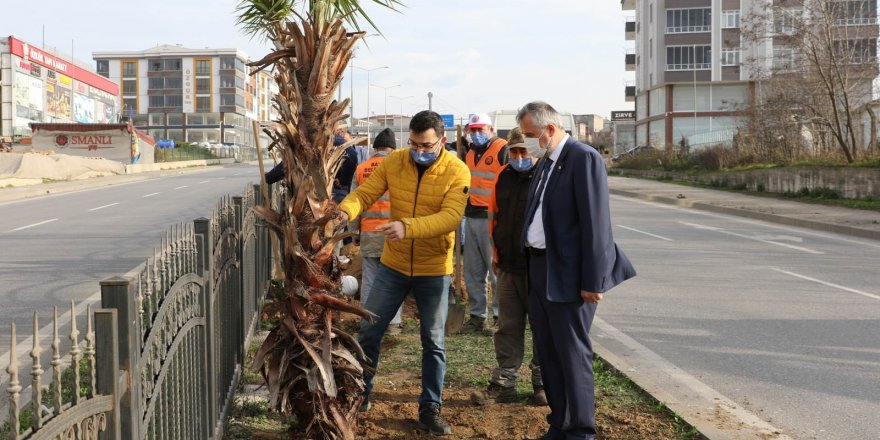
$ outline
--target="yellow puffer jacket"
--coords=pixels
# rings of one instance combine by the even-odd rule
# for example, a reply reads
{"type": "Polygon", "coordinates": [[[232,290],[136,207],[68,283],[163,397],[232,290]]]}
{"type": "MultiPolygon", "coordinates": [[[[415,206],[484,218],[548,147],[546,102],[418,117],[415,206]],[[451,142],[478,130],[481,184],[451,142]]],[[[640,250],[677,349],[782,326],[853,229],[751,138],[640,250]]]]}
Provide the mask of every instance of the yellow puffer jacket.
{"type": "Polygon", "coordinates": [[[383,264],[407,276],[439,276],[451,274],[453,270],[453,256],[454,232],[460,225],[467,199],[470,173],[466,165],[452,153],[442,150],[437,160],[427,169],[419,181],[417,166],[410,157],[409,148],[392,152],[362,185],[348,195],[339,208],[353,220],[388,190],[391,208],[391,221],[401,220],[406,228],[405,239],[393,241],[386,238],[381,259],[383,264]]]}

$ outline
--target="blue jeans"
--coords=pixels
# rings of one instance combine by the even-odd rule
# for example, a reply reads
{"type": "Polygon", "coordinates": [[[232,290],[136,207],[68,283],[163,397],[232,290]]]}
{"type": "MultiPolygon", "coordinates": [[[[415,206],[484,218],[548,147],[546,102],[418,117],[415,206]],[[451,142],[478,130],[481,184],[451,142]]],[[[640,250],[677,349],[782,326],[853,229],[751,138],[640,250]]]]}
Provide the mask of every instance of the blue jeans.
{"type": "MultiPolygon", "coordinates": [[[[445,324],[448,312],[448,291],[451,281],[450,276],[419,276],[411,277],[400,273],[380,263],[365,308],[379,317],[372,323],[362,320],[358,340],[374,369],[378,367],[380,344],[386,329],[408,293],[412,290],[420,317],[420,329],[422,349],[422,391],[419,401],[419,410],[442,404],[441,393],[443,387],[446,367],[445,344],[445,324]]],[[[365,395],[368,399],[372,389],[373,375],[365,372],[364,376],[366,384],[365,395]]]]}

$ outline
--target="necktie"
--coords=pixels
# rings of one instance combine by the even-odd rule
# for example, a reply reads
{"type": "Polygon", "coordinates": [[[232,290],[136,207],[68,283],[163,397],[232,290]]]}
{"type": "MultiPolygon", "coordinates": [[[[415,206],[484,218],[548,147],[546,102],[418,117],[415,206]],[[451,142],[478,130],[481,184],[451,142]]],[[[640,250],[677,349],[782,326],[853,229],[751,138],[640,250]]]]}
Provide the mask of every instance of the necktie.
{"type": "Polygon", "coordinates": [[[542,169],[541,176],[541,180],[538,186],[535,196],[538,200],[540,200],[548,179],[549,170],[553,167],[553,160],[548,158],[547,158],[542,169]]]}

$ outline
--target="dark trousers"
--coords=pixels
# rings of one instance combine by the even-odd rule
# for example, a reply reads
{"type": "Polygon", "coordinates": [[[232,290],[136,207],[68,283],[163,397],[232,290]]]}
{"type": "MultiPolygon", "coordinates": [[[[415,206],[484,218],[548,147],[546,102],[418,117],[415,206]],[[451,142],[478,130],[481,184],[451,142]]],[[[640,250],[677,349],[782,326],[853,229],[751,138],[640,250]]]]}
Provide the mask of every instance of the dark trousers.
{"type": "Polygon", "coordinates": [[[562,303],[548,301],[546,296],[547,276],[545,255],[529,254],[529,315],[541,368],[545,390],[551,412],[547,417],[554,440],[594,439],[596,435],[594,385],[592,362],[593,354],[589,333],[597,304],[584,302],[562,303]]]}

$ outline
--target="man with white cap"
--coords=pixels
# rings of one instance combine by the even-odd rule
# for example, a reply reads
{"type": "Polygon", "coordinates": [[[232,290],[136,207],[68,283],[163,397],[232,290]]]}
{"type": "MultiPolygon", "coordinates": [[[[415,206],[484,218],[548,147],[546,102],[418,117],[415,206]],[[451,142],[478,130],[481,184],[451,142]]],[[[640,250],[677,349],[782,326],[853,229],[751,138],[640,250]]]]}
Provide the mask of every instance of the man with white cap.
{"type": "Polygon", "coordinates": [[[507,141],[496,136],[490,117],[484,113],[476,113],[470,117],[467,130],[467,136],[471,146],[464,159],[471,173],[471,184],[468,201],[465,211],[465,240],[463,248],[463,256],[465,265],[464,276],[470,300],[470,318],[466,325],[465,331],[476,333],[484,332],[488,313],[487,302],[487,286],[491,284],[493,294],[492,309],[496,321],[499,313],[496,291],[496,278],[491,269],[493,254],[493,249],[489,238],[488,210],[497,177],[508,161],[507,141]]]}
{"type": "MultiPolygon", "coordinates": [[[[498,366],[492,370],[490,384],[487,389],[474,392],[471,397],[474,403],[482,405],[494,403],[510,403],[518,400],[516,384],[524,357],[524,343],[528,314],[528,275],[527,258],[520,244],[520,236],[525,220],[525,214],[533,171],[540,149],[536,144],[527,145],[519,128],[514,128],[508,137],[509,163],[499,174],[489,210],[489,226],[495,252],[493,265],[498,278],[496,294],[500,311],[497,330],[494,335],[494,346],[498,366]]],[[[532,403],[539,405],[547,405],[537,354],[529,362],[533,392],[532,403]]]]}

